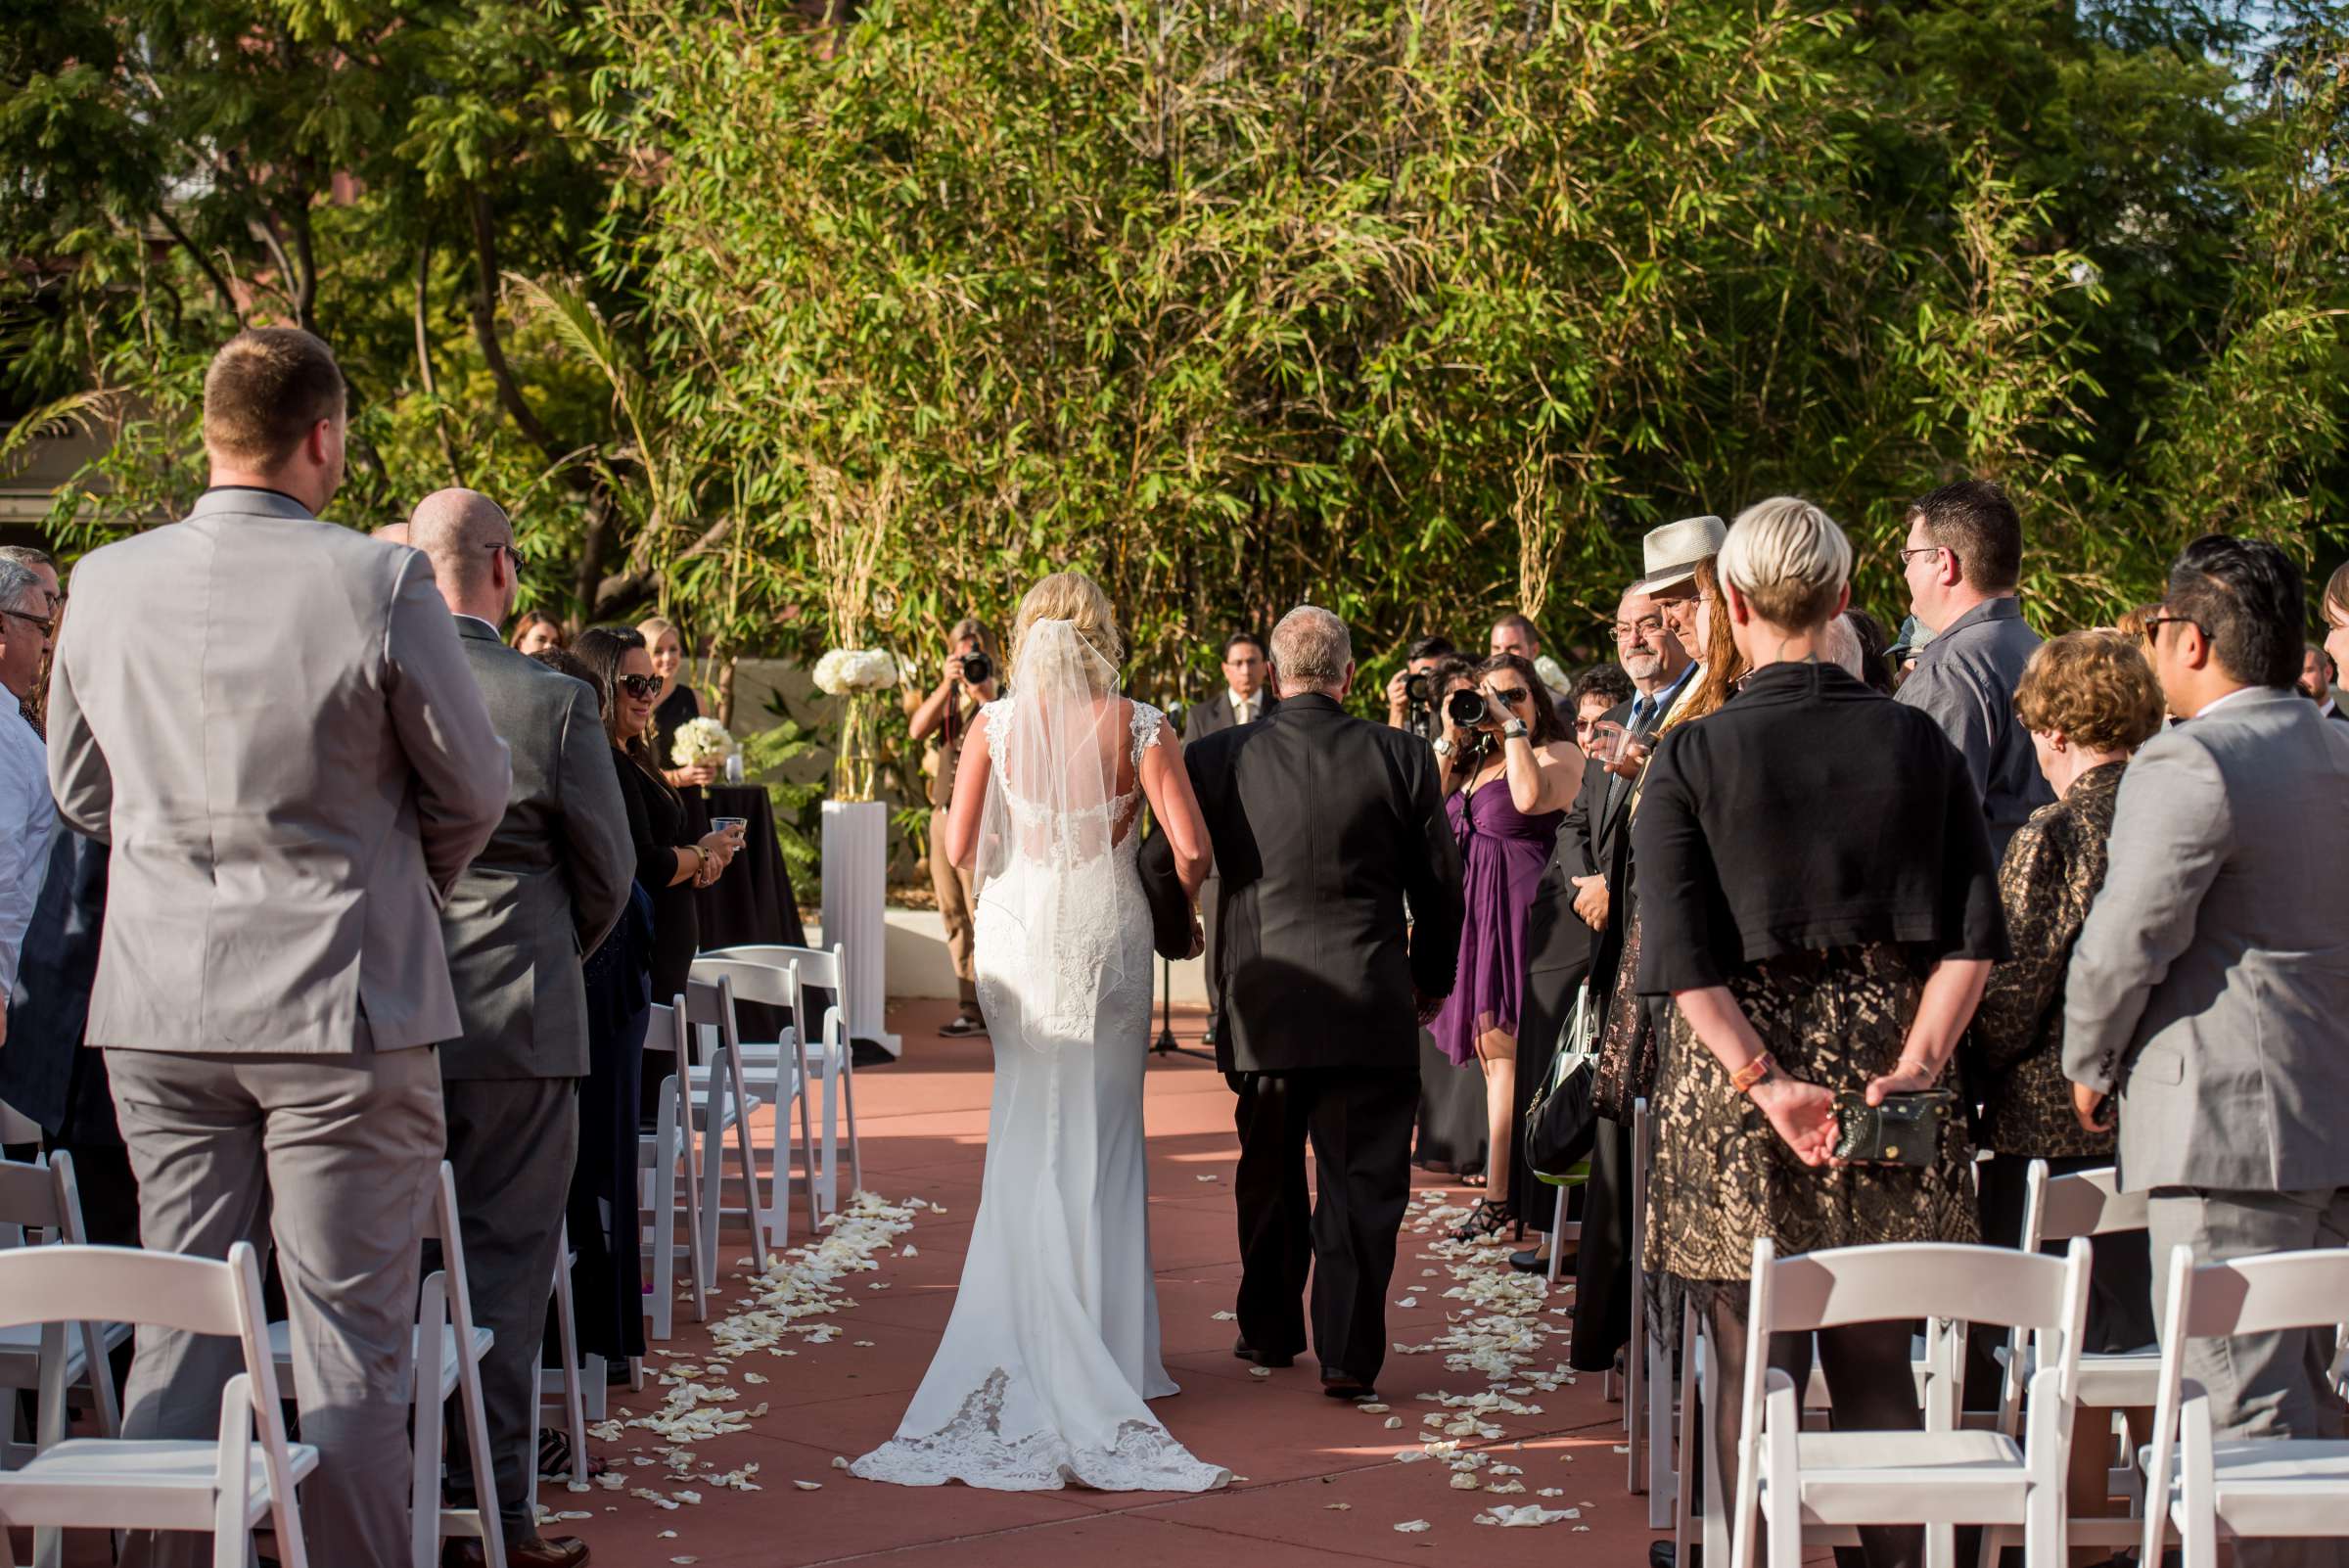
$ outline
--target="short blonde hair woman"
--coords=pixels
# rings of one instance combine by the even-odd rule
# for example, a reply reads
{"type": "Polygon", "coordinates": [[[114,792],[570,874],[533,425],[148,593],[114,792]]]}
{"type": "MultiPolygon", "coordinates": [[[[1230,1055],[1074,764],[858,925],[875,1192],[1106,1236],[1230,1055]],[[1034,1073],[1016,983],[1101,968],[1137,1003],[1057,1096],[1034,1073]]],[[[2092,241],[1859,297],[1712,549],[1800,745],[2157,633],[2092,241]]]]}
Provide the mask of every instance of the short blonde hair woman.
{"type": "Polygon", "coordinates": [[[662,682],[654,700],[652,724],[648,739],[654,762],[666,782],[678,789],[706,787],[717,778],[717,768],[712,763],[676,764],[670,753],[676,731],[689,720],[701,716],[705,711],[696,692],[679,678],[684,663],[685,646],[680,628],[667,618],[657,615],[644,618],[635,626],[650,654],[653,671],[662,682]]]}
{"type": "MultiPolygon", "coordinates": [[[[1961,1118],[1950,1116],[1928,1165],[1831,1167],[1837,1092],[1882,1096],[1931,1087],[1957,1045],[2004,941],[1986,828],[1965,764],[1930,717],[1879,695],[1827,659],[1828,623],[1846,605],[1852,550],[1839,526],[1813,502],[1784,496],[1750,507],[1730,529],[1717,564],[1733,644],[1752,669],[1737,696],[1716,713],[1664,733],[1649,761],[1633,832],[1643,929],[1635,989],[1674,1000],[1651,1098],[1660,1124],[1644,1261],[1705,1312],[1725,1387],[1737,1387],[1748,1354],[1766,1355],[1804,1381],[1812,1342],[1749,1347],[1745,1322],[1753,1238],[1769,1235],[1784,1257],[1850,1244],[1975,1239],[1970,1145],[1961,1118]]],[[[1833,1403],[1858,1430],[1919,1425],[1906,1322],[1824,1329],[1818,1338],[1833,1403]]],[[[1917,1531],[1868,1526],[1860,1532],[1871,1565],[1913,1560],[1922,1546],[1917,1531]]],[[[1738,1409],[1719,1401],[1715,1475],[1733,1477],[1738,1409]]]]}

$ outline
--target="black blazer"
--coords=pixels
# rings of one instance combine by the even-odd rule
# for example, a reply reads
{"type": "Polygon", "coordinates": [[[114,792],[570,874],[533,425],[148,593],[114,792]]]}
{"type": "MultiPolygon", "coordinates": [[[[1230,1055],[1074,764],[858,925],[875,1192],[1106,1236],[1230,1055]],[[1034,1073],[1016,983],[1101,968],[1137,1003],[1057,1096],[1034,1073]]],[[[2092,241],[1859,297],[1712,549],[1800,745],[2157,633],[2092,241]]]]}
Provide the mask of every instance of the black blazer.
{"type": "MultiPolygon", "coordinates": [[[[1605,811],[1611,774],[1596,761],[1587,761],[1581,791],[1565,818],[1530,906],[1528,934],[1529,973],[1546,973],[1593,962],[1594,951],[1608,934],[1591,931],[1574,911],[1574,877],[1593,875],[1607,868],[1622,830],[1625,813],[1605,811]]],[[[1629,718],[1629,703],[1610,709],[1602,717],[1622,724],[1629,718]]]]}
{"type": "Polygon", "coordinates": [[[1452,990],[1463,910],[1459,857],[1443,807],[1434,755],[1416,736],[1348,716],[1332,698],[1311,693],[1291,698],[1263,721],[1222,729],[1184,750],[1185,762],[1211,835],[1220,881],[1217,945],[1221,988],[1217,1038],[1220,1064],[1228,1073],[1320,1068],[1415,1069],[1420,1045],[1415,997],[1441,998],[1452,990]]]}
{"type": "MultiPolygon", "coordinates": [[[[1227,689],[1217,691],[1211,698],[1192,705],[1185,711],[1182,738],[1186,748],[1212,734],[1234,727],[1234,715],[1227,689]]],[[[1259,721],[1268,716],[1279,708],[1279,698],[1267,687],[1259,691],[1259,721]]]]}

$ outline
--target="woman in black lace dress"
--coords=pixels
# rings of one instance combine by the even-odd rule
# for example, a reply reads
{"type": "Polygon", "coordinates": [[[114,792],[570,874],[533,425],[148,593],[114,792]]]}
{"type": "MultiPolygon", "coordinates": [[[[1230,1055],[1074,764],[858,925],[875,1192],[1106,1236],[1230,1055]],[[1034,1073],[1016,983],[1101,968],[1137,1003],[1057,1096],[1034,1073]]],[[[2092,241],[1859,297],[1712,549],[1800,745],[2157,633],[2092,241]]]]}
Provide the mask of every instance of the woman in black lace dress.
{"type": "MultiPolygon", "coordinates": [[[[1738,1388],[1748,1348],[1745,1321],[1754,1237],[1771,1236],[1782,1257],[1852,1244],[1976,1239],[1966,1130],[1952,1117],[1935,1160],[1924,1167],[1831,1166],[1837,1090],[1882,1094],[1930,1087],[1939,1078],[2005,944],[1980,803],[1958,755],[1930,717],[1882,697],[1825,659],[1826,624],[1847,603],[1851,549],[1840,529],[1814,504],[1783,497],[1749,508],[1730,530],[1717,565],[1734,640],[1753,671],[1720,712],[1665,734],[1647,767],[1634,831],[1644,927],[1636,988],[1675,1002],[1659,1050],[1655,1101],[1659,1123],[1645,1266],[1670,1276],[1704,1312],[1723,1388],[1738,1388]]],[[[1835,1411],[1861,1429],[1919,1428],[1906,1322],[1824,1329],[1817,1339],[1835,1411]]],[[[1861,1532],[1868,1568],[1893,1568],[1922,1559],[1921,1530],[1874,1526],[1861,1532]]],[[[1763,1351],[1801,1386],[1808,1376],[1812,1336],[1787,1336],[1763,1351]]],[[[1735,1398],[1714,1401],[1715,1461],[1733,1455],[1739,1411],[1735,1398]]]]}

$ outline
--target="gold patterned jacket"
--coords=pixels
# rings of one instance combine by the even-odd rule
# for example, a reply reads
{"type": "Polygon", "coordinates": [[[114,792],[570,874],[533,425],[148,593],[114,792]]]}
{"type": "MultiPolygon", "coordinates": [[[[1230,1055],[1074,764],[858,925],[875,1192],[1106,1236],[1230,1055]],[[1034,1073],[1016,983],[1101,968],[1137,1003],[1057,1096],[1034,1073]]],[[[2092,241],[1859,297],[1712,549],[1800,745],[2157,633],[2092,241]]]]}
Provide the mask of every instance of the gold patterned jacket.
{"type": "Polygon", "coordinates": [[[2001,894],[2013,958],[1995,967],[1972,1024],[1973,1043],[1988,1077],[1981,1145],[2001,1153],[2048,1158],[2113,1154],[2117,1144],[2113,1131],[2088,1132],[2078,1125],[2061,1063],[2063,990],[2075,944],[2106,873],[2108,842],[2125,762],[2113,762],[2081,773],[2063,799],[2036,810],[2009,843],[2000,873],[2001,894]]]}

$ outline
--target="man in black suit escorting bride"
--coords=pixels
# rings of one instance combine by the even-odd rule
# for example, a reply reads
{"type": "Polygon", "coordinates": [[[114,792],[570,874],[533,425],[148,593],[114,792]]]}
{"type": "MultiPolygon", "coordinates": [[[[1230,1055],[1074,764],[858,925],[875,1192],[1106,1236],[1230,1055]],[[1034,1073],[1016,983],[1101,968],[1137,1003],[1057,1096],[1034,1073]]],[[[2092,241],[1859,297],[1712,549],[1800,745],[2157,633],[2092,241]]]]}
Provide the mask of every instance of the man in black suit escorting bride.
{"type": "Polygon", "coordinates": [[[1221,887],[1217,941],[1222,986],[1216,1019],[1219,1062],[1237,1091],[1241,1156],[1235,1183],[1243,1265],[1235,1354],[1268,1367],[1285,1367],[1308,1346],[1304,1292],[1311,1264],[1313,1338],[1325,1392],[1344,1399],[1369,1395],[1388,1348],[1384,1309],[1409,1186],[1408,1156],[1418,1096],[1418,1024],[1452,988],[1462,912],[1459,858],[1445,817],[1433,752],[1415,735],[1347,716],[1340,705],[1356,673],[1347,626],[1328,611],[1302,605],[1274,628],[1269,653],[1279,703],[1261,722],[1220,730],[1185,750],[1184,760],[1211,836],[1221,887]],[[1319,1174],[1317,1206],[1309,1199],[1304,1156],[1310,1138],[1319,1174]]]}

